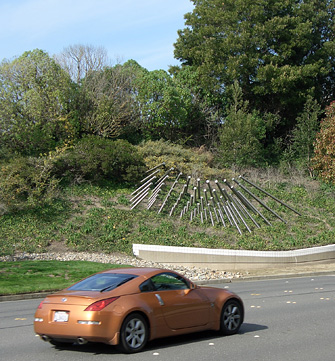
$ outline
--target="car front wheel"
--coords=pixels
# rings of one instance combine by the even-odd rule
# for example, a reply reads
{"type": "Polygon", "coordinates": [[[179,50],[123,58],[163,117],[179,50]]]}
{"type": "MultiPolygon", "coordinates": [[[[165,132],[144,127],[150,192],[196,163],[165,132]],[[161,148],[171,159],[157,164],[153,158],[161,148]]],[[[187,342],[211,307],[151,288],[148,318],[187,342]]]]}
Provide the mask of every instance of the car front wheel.
{"type": "Polygon", "coordinates": [[[237,333],[243,321],[243,308],[239,301],[235,300],[228,300],[223,307],[221,315],[221,333],[225,335],[231,335],[237,333]]]}
{"type": "Polygon", "coordinates": [[[148,340],[148,326],[146,321],[144,317],[140,314],[134,313],[126,317],[121,327],[120,334],[120,340],[119,347],[122,352],[129,353],[133,353],[141,351],[145,346],[148,340]]]}

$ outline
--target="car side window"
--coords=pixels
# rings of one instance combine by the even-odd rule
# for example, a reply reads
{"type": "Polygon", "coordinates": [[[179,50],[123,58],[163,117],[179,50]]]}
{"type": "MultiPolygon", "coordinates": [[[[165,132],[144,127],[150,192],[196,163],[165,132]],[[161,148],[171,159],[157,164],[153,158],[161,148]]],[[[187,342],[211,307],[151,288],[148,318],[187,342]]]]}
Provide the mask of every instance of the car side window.
{"type": "Polygon", "coordinates": [[[141,292],[151,292],[155,290],[155,288],[151,280],[152,279],[148,279],[139,286],[141,292]]]}
{"type": "Polygon", "coordinates": [[[162,273],[152,277],[151,280],[155,288],[155,290],[159,291],[164,290],[175,290],[186,289],[190,288],[188,283],[185,279],[178,275],[171,273],[162,273]]]}

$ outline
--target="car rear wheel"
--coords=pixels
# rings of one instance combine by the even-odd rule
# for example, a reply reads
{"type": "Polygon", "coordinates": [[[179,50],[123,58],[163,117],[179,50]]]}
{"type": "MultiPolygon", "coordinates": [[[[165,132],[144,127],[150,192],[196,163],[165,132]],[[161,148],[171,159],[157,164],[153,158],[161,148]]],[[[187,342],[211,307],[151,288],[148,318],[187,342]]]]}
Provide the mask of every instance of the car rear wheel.
{"type": "Polygon", "coordinates": [[[223,307],[221,315],[221,333],[225,335],[231,335],[237,333],[243,321],[243,308],[239,301],[235,300],[228,300],[223,307]]]}
{"type": "Polygon", "coordinates": [[[120,340],[119,347],[122,352],[129,353],[133,353],[141,351],[145,346],[148,340],[148,326],[146,321],[144,317],[140,314],[134,313],[127,316],[122,325],[120,332],[120,340]]]}

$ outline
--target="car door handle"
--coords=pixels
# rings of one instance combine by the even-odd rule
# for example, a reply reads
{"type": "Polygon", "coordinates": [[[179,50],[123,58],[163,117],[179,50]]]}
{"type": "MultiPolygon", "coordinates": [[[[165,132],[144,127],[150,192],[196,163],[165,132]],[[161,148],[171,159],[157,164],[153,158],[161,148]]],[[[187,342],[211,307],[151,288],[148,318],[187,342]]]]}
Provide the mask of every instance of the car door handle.
{"type": "Polygon", "coordinates": [[[159,294],[155,294],[156,298],[157,298],[160,305],[163,306],[164,306],[164,302],[159,294]]]}

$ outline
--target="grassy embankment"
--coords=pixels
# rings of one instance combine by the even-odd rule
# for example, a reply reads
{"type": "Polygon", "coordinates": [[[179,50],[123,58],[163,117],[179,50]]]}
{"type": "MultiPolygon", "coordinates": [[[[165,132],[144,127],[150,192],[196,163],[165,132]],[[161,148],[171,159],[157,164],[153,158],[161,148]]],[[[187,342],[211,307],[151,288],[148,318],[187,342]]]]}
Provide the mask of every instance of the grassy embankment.
{"type": "MultiPolygon", "coordinates": [[[[75,186],[65,189],[61,197],[51,205],[36,209],[27,210],[13,214],[6,214],[0,217],[0,255],[12,255],[18,252],[43,252],[54,250],[62,252],[66,250],[73,251],[103,252],[108,253],[117,252],[132,254],[132,243],[159,244],[165,245],[258,250],[286,250],[333,244],[335,239],[335,194],[334,187],[326,186],[304,177],[286,177],[265,173],[252,175],[249,179],[256,182],[266,190],[301,213],[301,217],[258,191],[252,190],[282,217],[287,223],[282,222],[260,206],[257,206],[271,222],[273,227],[268,226],[258,217],[261,228],[256,228],[249,224],[253,233],[249,233],[241,227],[243,234],[239,235],[236,229],[230,226],[225,228],[218,224],[213,227],[210,223],[201,223],[199,217],[190,222],[187,218],[180,219],[178,215],[169,218],[169,204],[160,215],[157,211],[158,207],[149,211],[143,205],[131,211],[129,201],[132,190],[116,188],[111,185],[103,187],[88,185],[75,186]]],[[[2,262],[0,283],[11,273],[12,263],[2,262]]],[[[57,279],[58,265],[53,271],[47,270],[47,280],[52,279],[52,286],[57,279]]],[[[74,282],[64,276],[65,282],[55,288],[62,287],[74,282]]],[[[39,284],[39,277],[33,283],[39,284]]],[[[30,273],[29,268],[23,275],[30,273]]],[[[98,268],[94,266],[94,272],[98,268]]],[[[45,289],[44,285],[39,289],[45,289]]]]}
{"type": "Polygon", "coordinates": [[[0,295],[17,294],[45,291],[53,291],[65,288],[79,280],[84,278],[94,273],[108,269],[119,267],[115,265],[92,262],[76,261],[20,261],[18,262],[0,262],[0,295]]]}

